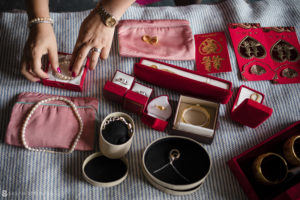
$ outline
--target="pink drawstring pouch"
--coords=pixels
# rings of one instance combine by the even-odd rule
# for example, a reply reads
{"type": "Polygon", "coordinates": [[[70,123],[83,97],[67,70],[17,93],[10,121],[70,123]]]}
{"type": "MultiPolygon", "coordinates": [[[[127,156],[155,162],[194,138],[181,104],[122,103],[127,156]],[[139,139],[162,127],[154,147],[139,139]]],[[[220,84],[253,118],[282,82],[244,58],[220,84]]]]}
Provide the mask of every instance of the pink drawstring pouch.
{"type": "MultiPolygon", "coordinates": [[[[58,101],[51,101],[41,104],[35,111],[31,117],[25,131],[25,140],[29,147],[36,148],[52,148],[69,149],[77,135],[79,130],[79,124],[77,119],[71,106],[62,101],[58,101]]],[[[17,101],[13,107],[10,119],[6,133],[5,142],[10,145],[23,146],[21,139],[21,129],[28,114],[33,106],[38,102],[54,96],[36,93],[21,93],[18,97],[17,101]]],[[[90,151],[94,150],[96,126],[96,122],[98,110],[98,99],[93,98],[63,97],[72,101],[76,106],[83,123],[83,132],[74,150],[90,151]]]]}
{"type": "Polygon", "coordinates": [[[188,20],[124,20],[119,22],[118,26],[118,30],[119,50],[121,56],[132,57],[144,57],[156,59],[173,60],[195,60],[195,50],[192,31],[188,20]]]}

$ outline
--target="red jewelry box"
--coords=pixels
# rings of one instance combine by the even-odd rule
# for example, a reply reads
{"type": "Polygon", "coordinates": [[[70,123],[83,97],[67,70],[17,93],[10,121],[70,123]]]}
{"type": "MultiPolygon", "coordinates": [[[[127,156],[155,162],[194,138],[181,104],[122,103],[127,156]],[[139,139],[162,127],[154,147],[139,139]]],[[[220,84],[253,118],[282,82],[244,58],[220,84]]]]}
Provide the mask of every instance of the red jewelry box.
{"type": "Polygon", "coordinates": [[[264,105],[262,105],[262,103],[264,99],[264,95],[260,92],[248,87],[244,85],[243,85],[241,86],[240,86],[239,90],[231,111],[231,118],[236,121],[244,125],[248,126],[252,128],[256,128],[258,126],[270,117],[272,113],[272,108],[270,108],[264,105]]]}
{"type": "Polygon", "coordinates": [[[127,92],[132,86],[134,82],[135,78],[132,76],[123,72],[117,70],[114,75],[112,81],[106,81],[103,92],[105,97],[109,99],[117,102],[123,104],[124,97],[127,92]]]}
{"type": "MultiPolygon", "coordinates": [[[[79,75],[71,80],[64,80],[57,77],[52,73],[51,63],[48,61],[46,61],[45,71],[48,73],[49,77],[48,79],[42,79],[42,81],[41,81],[43,85],[55,87],[60,88],[77,91],[82,91],[83,86],[86,75],[87,69],[88,64],[89,66],[89,59],[87,56],[85,63],[82,67],[82,69],[79,75]]],[[[63,74],[64,72],[68,75],[65,75],[72,78],[71,73],[69,70],[69,64],[64,64],[63,61],[67,61],[71,59],[71,54],[66,53],[58,52],[59,60],[59,66],[63,74]]]]}
{"type": "Polygon", "coordinates": [[[177,66],[166,63],[160,62],[152,59],[142,58],[139,63],[134,64],[134,73],[136,77],[140,79],[151,83],[156,85],[170,89],[192,96],[203,98],[217,102],[225,104],[228,102],[232,94],[231,87],[232,87],[232,83],[226,80],[207,75],[200,74],[192,70],[185,69],[177,66]]]}
{"type": "Polygon", "coordinates": [[[127,92],[124,97],[123,106],[126,109],[138,114],[142,114],[144,110],[146,105],[147,105],[148,101],[152,94],[153,90],[154,89],[145,86],[139,83],[135,82],[134,81],[132,88],[129,90],[127,92]]]}
{"type": "Polygon", "coordinates": [[[254,178],[252,171],[252,164],[256,158],[260,155],[264,153],[271,152],[277,153],[282,155],[282,150],[284,142],[289,138],[295,135],[300,135],[300,121],[297,122],[288,127],[272,136],[266,140],[239,155],[228,161],[228,165],[238,180],[244,191],[250,200],[256,200],[263,199],[286,200],[293,200],[300,199],[300,190],[299,175],[295,179],[297,180],[291,180],[287,182],[277,185],[273,186],[265,186],[258,183],[254,178]]]}

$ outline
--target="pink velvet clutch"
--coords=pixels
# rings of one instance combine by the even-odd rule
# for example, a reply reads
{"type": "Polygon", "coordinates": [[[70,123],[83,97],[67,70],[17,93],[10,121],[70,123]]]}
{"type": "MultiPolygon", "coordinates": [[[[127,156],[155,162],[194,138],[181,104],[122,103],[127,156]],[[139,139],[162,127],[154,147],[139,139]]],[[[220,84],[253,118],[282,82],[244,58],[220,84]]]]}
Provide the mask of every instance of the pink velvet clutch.
{"type": "MultiPolygon", "coordinates": [[[[29,147],[42,148],[44,147],[49,148],[56,148],[69,149],[77,135],[79,127],[79,123],[70,106],[62,101],[50,101],[39,106],[33,114],[30,119],[26,129],[25,139],[29,147]]],[[[75,104],[83,122],[83,132],[74,150],[90,151],[94,150],[96,125],[96,118],[98,110],[98,99],[93,98],[64,97],[70,100],[75,104]]],[[[22,146],[21,139],[21,128],[28,113],[37,101],[46,99],[54,96],[35,93],[21,93],[18,97],[17,101],[13,107],[11,117],[7,129],[5,141],[8,144],[18,146],[22,146]]]]}
{"type": "Polygon", "coordinates": [[[192,31],[190,27],[189,21],[185,20],[124,20],[119,22],[118,29],[119,51],[121,56],[134,57],[144,57],[156,59],[175,60],[195,60],[195,50],[193,36],[192,31]]]}

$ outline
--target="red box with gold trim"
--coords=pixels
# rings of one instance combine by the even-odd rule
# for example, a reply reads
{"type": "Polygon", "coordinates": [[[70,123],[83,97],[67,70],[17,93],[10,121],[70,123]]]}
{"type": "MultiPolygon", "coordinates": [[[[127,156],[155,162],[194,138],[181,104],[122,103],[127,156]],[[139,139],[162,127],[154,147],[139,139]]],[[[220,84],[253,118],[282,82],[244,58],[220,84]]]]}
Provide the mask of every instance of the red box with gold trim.
{"type": "Polygon", "coordinates": [[[252,128],[256,128],[258,126],[270,117],[272,113],[272,108],[270,108],[262,104],[264,99],[264,94],[260,92],[248,87],[244,85],[242,85],[239,89],[235,101],[231,110],[231,118],[235,121],[252,128]]]}
{"type": "Polygon", "coordinates": [[[213,101],[220,103],[226,104],[231,97],[232,93],[231,89],[233,84],[229,81],[215,77],[207,75],[201,74],[197,72],[173,65],[146,58],[142,58],[139,63],[134,64],[134,75],[140,79],[165,88],[171,89],[190,96],[198,97],[213,101]]]}
{"type": "MultiPolygon", "coordinates": [[[[267,153],[272,152],[282,156],[285,160],[286,159],[283,153],[283,148],[284,144],[288,139],[292,137],[300,134],[300,121],[295,122],[295,123],[275,134],[269,138],[244,152],[228,161],[228,164],[231,170],[236,177],[239,183],[250,200],[256,200],[264,199],[283,200],[296,200],[300,199],[300,176],[295,174],[296,175],[289,174],[284,181],[278,184],[274,185],[264,185],[257,181],[254,177],[253,169],[252,169],[254,161],[258,156],[267,153]]],[[[291,169],[296,166],[293,166],[288,162],[288,168],[291,169]]],[[[297,143],[296,146],[299,151],[299,143],[297,143]]],[[[299,157],[299,152],[297,152],[297,153],[299,157]]]]}
{"type": "Polygon", "coordinates": [[[48,60],[44,61],[46,62],[45,71],[48,73],[49,77],[48,79],[42,79],[42,81],[41,81],[43,85],[55,87],[60,88],[77,91],[82,91],[84,82],[86,75],[87,71],[87,67],[89,64],[89,58],[87,57],[78,76],[74,77],[72,77],[71,72],[69,69],[69,65],[71,57],[71,54],[66,53],[58,52],[59,66],[61,70],[61,73],[55,73],[52,71],[51,64],[48,60]]]}

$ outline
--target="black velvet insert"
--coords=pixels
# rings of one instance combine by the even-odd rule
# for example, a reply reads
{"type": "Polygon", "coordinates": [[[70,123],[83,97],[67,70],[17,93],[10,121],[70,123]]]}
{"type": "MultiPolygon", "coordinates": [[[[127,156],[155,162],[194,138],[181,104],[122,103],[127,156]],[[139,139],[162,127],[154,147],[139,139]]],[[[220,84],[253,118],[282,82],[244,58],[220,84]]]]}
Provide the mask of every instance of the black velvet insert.
{"type": "Polygon", "coordinates": [[[100,156],[94,158],[88,162],[84,168],[84,171],[87,176],[91,179],[95,181],[102,182],[110,182],[115,181],[119,179],[125,175],[127,170],[126,164],[121,160],[119,159],[110,159],[104,156],[100,156]]]}
{"type": "Polygon", "coordinates": [[[130,138],[127,125],[123,122],[119,120],[109,123],[103,131],[102,129],[102,134],[106,141],[107,140],[109,143],[114,144],[122,144],[128,141],[130,138]]]}
{"type": "Polygon", "coordinates": [[[149,172],[155,177],[160,180],[170,184],[180,185],[183,184],[191,184],[202,179],[208,172],[210,168],[211,163],[208,155],[204,148],[195,142],[187,139],[181,138],[163,138],[150,146],[145,153],[145,165],[149,172]],[[190,181],[185,180],[177,174],[170,164],[162,170],[156,173],[152,173],[156,170],[161,168],[166,164],[170,162],[169,158],[169,154],[172,149],[178,149],[180,152],[180,156],[178,160],[173,161],[173,164],[180,173],[190,181]]]}

